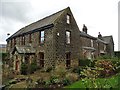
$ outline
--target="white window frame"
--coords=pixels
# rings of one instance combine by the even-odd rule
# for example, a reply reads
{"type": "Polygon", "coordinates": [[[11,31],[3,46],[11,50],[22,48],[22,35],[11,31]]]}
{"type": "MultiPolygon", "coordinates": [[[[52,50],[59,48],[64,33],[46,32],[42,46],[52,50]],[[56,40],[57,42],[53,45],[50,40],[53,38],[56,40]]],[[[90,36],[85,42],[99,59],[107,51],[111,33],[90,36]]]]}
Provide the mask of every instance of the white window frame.
{"type": "Polygon", "coordinates": [[[70,24],[70,15],[67,14],[66,19],[67,17],[67,24],[70,24]]]}
{"type": "Polygon", "coordinates": [[[40,43],[44,43],[45,37],[45,32],[44,31],[40,31],[40,43]]]}
{"type": "Polygon", "coordinates": [[[71,40],[70,41],[71,33],[70,31],[66,31],[66,43],[69,44],[70,44],[71,40]]]}
{"type": "Polygon", "coordinates": [[[106,45],[104,45],[104,51],[106,51],[106,45]]]}
{"type": "Polygon", "coordinates": [[[94,43],[92,42],[94,42],[91,38],[91,47],[94,47],[94,43]]]}

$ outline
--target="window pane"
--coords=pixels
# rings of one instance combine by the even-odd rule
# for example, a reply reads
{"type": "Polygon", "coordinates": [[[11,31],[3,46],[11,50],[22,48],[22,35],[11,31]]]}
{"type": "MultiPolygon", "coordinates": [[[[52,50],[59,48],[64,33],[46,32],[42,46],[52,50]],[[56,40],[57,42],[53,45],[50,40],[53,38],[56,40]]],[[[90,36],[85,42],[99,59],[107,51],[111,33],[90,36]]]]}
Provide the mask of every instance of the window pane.
{"type": "Polygon", "coordinates": [[[66,31],[66,42],[67,44],[70,43],[70,32],[68,31],[66,31]]]}
{"type": "Polygon", "coordinates": [[[41,31],[41,37],[44,37],[44,31],[41,31]]]}
{"type": "Polygon", "coordinates": [[[71,16],[67,15],[67,23],[70,24],[70,17],[71,16]]]}
{"type": "Polygon", "coordinates": [[[93,40],[91,40],[91,47],[93,47],[93,40]]]}
{"type": "Polygon", "coordinates": [[[41,31],[40,36],[40,43],[44,43],[44,31],[41,31]]]}
{"type": "Polygon", "coordinates": [[[41,43],[45,42],[44,41],[44,38],[41,38],[41,43]]]}

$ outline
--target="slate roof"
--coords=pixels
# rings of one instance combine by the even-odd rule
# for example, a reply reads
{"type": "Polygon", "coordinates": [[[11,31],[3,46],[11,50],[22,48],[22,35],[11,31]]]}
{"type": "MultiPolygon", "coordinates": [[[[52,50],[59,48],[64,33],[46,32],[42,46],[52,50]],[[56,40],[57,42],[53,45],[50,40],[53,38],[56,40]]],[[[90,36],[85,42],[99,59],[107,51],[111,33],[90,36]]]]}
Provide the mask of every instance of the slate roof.
{"type": "Polygon", "coordinates": [[[85,33],[86,32],[80,32],[80,36],[85,37],[92,39],[95,39],[96,41],[96,38],[90,35],[85,33]]]}
{"type": "MultiPolygon", "coordinates": [[[[49,25],[54,24],[55,20],[63,13],[65,9],[64,9],[60,11],[51,15],[44,18],[33,23],[22,28],[11,36],[11,37],[10,36],[7,40],[10,38],[17,36],[27,32],[32,31],[39,28],[44,27],[49,25]]],[[[68,6],[68,8],[69,8],[69,7],[68,6]]],[[[66,9],[67,9],[67,8],[66,7],[66,9]]]]}
{"type": "Polygon", "coordinates": [[[105,41],[98,38],[97,37],[97,42],[101,42],[102,43],[107,44],[109,43],[105,41]]]}
{"type": "Polygon", "coordinates": [[[102,39],[108,43],[110,43],[111,39],[113,40],[113,37],[111,36],[105,36],[101,37],[104,38],[102,39]]]}
{"type": "Polygon", "coordinates": [[[34,54],[35,53],[35,49],[33,47],[29,46],[18,46],[16,45],[13,50],[12,52],[13,54],[15,50],[16,51],[20,54],[34,54]]]}

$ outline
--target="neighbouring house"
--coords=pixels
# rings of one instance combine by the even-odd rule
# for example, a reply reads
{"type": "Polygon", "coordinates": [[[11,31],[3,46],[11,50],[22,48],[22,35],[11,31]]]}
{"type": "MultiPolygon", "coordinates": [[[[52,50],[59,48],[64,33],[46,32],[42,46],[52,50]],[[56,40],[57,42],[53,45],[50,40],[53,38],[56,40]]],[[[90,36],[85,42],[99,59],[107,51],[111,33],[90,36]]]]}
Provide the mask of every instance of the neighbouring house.
{"type": "Polygon", "coordinates": [[[114,41],[112,35],[110,36],[105,36],[104,35],[103,40],[108,43],[106,48],[107,50],[108,53],[109,51],[108,55],[113,57],[114,55],[114,41]]]}
{"type": "Polygon", "coordinates": [[[96,38],[88,34],[87,33],[87,28],[84,24],[82,32],[80,32],[80,38],[81,44],[82,48],[81,46],[82,50],[82,54],[81,58],[83,58],[90,59],[95,58],[95,53],[96,49],[95,48],[96,38]]]}
{"type": "MultiPolygon", "coordinates": [[[[102,51],[100,50],[104,50],[103,52],[104,54],[108,54],[110,52],[104,48],[108,46],[108,45],[107,41],[102,40],[104,39],[99,39],[87,34],[87,28],[84,24],[83,29],[83,31],[80,31],[72,13],[69,7],[42,19],[29,25],[22,28],[7,39],[7,52],[11,53],[10,54],[10,57],[13,61],[13,67],[14,71],[19,72],[20,72],[21,63],[25,63],[28,64],[35,60],[36,60],[37,64],[38,67],[43,68],[54,67],[62,63],[63,64],[67,67],[71,67],[74,65],[79,65],[79,60],[83,58],[92,59],[98,57],[102,51]]],[[[110,54],[112,52],[111,50],[110,54]]]]}
{"type": "Polygon", "coordinates": [[[6,44],[0,44],[0,53],[6,53],[6,44]]]}

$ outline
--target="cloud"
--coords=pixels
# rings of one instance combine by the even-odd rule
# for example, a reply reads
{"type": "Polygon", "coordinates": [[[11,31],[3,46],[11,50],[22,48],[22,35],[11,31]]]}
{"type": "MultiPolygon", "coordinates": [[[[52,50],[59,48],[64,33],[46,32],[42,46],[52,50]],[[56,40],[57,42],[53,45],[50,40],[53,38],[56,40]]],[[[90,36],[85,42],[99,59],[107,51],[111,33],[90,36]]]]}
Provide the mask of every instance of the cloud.
{"type": "Polygon", "coordinates": [[[0,43],[3,42],[5,42],[6,37],[7,39],[6,33],[10,33],[11,35],[17,31],[21,28],[40,19],[56,12],[59,10],[60,10],[69,6],[70,6],[71,9],[78,25],[81,31],[83,24],[86,24],[88,28],[88,33],[93,36],[97,36],[100,31],[103,36],[106,35],[113,35],[113,37],[115,41],[115,48],[117,51],[118,47],[117,48],[118,40],[118,36],[117,38],[118,32],[118,25],[117,27],[118,19],[117,17],[118,13],[117,8],[118,0],[101,0],[99,1],[95,0],[89,1],[91,0],[1,0],[0,3],[0,35],[2,36],[2,40],[0,37],[0,43]]]}
{"type": "Polygon", "coordinates": [[[31,9],[31,4],[28,2],[1,2],[0,9],[1,7],[0,11],[1,9],[0,13],[0,17],[2,17],[2,19],[7,19],[8,18],[16,21],[23,22],[28,22],[29,20],[27,16],[27,14],[31,11],[32,7],[31,9]]]}
{"type": "Polygon", "coordinates": [[[1,31],[0,36],[0,43],[5,43],[5,40],[8,38],[7,33],[10,33],[11,35],[17,31],[22,27],[25,25],[27,25],[31,20],[29,17],[29,13],[31,13],[32,9],[32,7],[30,3],[31,2],[23,1],[25,2],[19,1],[18,3],[18,0],[16,1],[13,0],[12,2],[10,1],[1,1],[0,4],[0,33],[1,31]]]}

